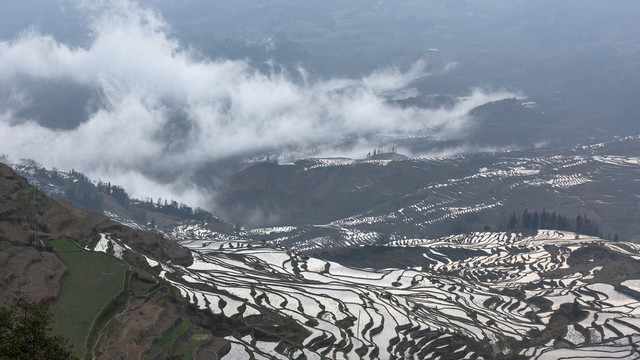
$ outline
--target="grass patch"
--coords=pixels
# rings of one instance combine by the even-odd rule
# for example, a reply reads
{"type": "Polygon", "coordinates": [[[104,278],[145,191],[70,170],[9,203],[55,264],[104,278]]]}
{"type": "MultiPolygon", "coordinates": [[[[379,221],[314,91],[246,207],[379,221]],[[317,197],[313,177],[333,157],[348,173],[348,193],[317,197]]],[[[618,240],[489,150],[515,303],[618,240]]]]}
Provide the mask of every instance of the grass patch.
{"type": "Polygon", "coordinates": [[[185,331],[189,329],[190,325],[189,320],[184,320],[173,329],[167,334],[164,336],[162,340],[158,342],[157,346],[168,347],[174,344],[178,337],[184,333],[185,331]]]}
{"type": "Polygon", "coordinates": [[[182,356],[182,359],[188,360],[189,359],[194,359],[194,345],[195,341],[194,339],[190,339],[183,345],[182,345],[177,353],[177,356],[182,356]]]}
{"type": "Polygon", "coordinates": [[[166,350],[172,347],[175,343],[191,326],[190,322],[187,320],[182,320],[179,324],[172,329],[160,340],[156,340],[152,345],[151,358],[156,358],[162,353],[166,350]]]}
{"type": "Polygon", "coordinates": [[[14,256],[16,254],[25,249],[25,247],[21,246],[15,246],[7,242],[1,242],[0,245],[0,254],[5,254],[5,256],[10,257],[14,256]]]}
{"type": "Polygon", "coordinates": [[[85,351],[84,342],[90,330],[94,320],[108,303],[122,292],[125,281],[127,266],[120,260],[102,253],[83,250],[70,240],[62,239],[57,239],[46,242],[69,270],[60,283],[60,292],[51,309],[55,315],[54,331],[59,334],[70,339],[75,356],[83,357],[85,351]]]}

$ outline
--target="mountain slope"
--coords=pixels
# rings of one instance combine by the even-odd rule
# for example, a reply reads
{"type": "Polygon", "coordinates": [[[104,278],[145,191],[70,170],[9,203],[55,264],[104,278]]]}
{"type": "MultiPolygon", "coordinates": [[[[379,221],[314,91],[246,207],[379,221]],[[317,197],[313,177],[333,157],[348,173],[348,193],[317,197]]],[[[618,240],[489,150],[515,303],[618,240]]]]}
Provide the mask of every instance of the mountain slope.
{"type": "MultiPolygon", "coordinates": [[[[477,233],[439,238],[390,239],[385,246],[350,248],[350,267],[328,260],[306,256],[285,248],[209,229],[196,224],[186,224],[165,230],[166,236],[189,253],[190,262],[181,264],[163,256],[161,252],[146,253],[114,235],[102,232],[93,238],[81,241],[87,248],[112,254],[131,266],[129,296],[108,309],[104,318],[114,319],[96,337],[94,354],[105,357],[132,352],[146,356],[181,353],[197,357],[215,354],[231,359],[338,358],[435,358],[446,355],[455,358],[557,358],[560,354],[574,358],[620,356],[632,357],[640,340],[640,316],[635,312],[640,306],[640,249],[637,244],[611,241],[564,231],[540,230],[532,236],[509,232],[477,233]],[[398,267],[378,268],[386,263],[380,260],[375,268],[358,268],[378,252],[398,267]],[[176,288],[189,305],[169,293],[176,288]],[[201,345],[190,346],[195,339],[202,339],[201,345]]],[[[6,217],[28,223],[28,210],[41,203],[56,206],[50,199],[38,194],[32,206],[6,202],[13,212],[3,211],[6,217]]],[[[49,209],[42,209],[38,224],[56,227],[40,221],[49,209]]],[[[633,161],[609,157],[606,161],[633,161]]]]}
{"type": "Polygon", "coordinates": [[[511,213],[521,214],[526,208],[531,213],[554,212],[574,220],[577,215],[585,216],[597,223],[605,238],[619,238],[635,241],[640,237],[640,223],[635,221],[640,214],[639,197],[630,194],[640,193],[640,183],[634,180],[640,177],[640,137],[635,136],[592,145],[553,150],[510,151],[460,156],[451,158],[407,159],[395,154],[383,154],[363,160],[341,158],[300,160],[292,164],[258,163],[231,176],[222,187],[202,188],[217,194],[215,203],[228,222],[201,209],[192,210],[188,206],[170,202],[130,200],[122,188],[100,183],[96,186],[80,174],[46,170],[29,163],[13,165],[15,169],[49,194],[82,203],[75,194],[87,193],[87,198],[102,198],[103,206],[99,208],[112,218],[135,227],[168,231],[180,225],[205,223],[208,230],[229,235],[236,234],[241,227],[247,230],[245,235],[255,240],[265,240],[302,251],[316,251],[326,248],[375,243],[430,234],[439,236],[464,231],[481,231],[487,227],[494,230],[505,229],[511,213]]]}
{"type": "MultiPolygon", "coordinates": [[[[251,208],[285,210],[271,220],[281,226],[229,233],[190,219],[157,229],[156,237],[164,236],[188,255],[170,259],[171,251],[136,245],[134,236],[124,239],[101,224],[89,239],[77,240],[86,249],[110,253],[131,266],[132,296],[116,306],[107,331],[96,337],[96,355],[122,354],[124,334],[137,334],[133,351],[148,356],[179,353],[224,355],[226,359],[345,358],[505,358],[612,357],[635,358],[640,338],[640,248],[637,244],[553,229],[469,233],[447,236],[431,236],[461,221],[472,226],[505,227],[509,213],[526,209],[545,209],[596,220],[607,231],[620,231],[624,237],[638,233],[638,224],[631,220],[637,212],[637,197],[628,196],[638,185],[640,138],[632,137],[608,143],[551,152],[510,152],[443,159],[387,160],[311,159],[291,165],[259,164],[233,177],[227,195],[248,218],[251,208]],[[188,351],[184,347],[195,337],[205,342],[188,351]],[[185,300],[172,303],[171,288],[185,300]],[[146,325],[158,331],[149,338],[146,325]]],[[[48,232],[37,230],[43,237],[59,227],[55,221],[30,227],[29,220],[44,218],[52,204],[18,189],[4,198],[18,197],[31,205],[13,206],[7,218],[29,233],[46,224],[48,232]]],[[[122,217],[122,221],[140,229],[147,226],[122,217]]]]}
{"type": "Polygon", "coordinates": [[[4,164],[0,164],[0,177],[2,181],[0,197],[2,204],[0,212],[0,230],[10,243],[18,245],[34,245],[36,238],[58,238],[62,237],[71,239],[85,246],[89,238],[96,236],[102,232],[109,232],[126,241],[134,248],[152,255],[170,259],[177,263],[187,264],[191,262],[190,254],[182,248],[158,235],[129,228],[109,219],[105,216],[94,212],[81,209],[65,201],[57,201],[50,198],[29,185],[25,179],[16,174],[4,164]]]}
{"type": "Polygon", "coordinates": [[[191,354],[200,359],[214,358],[228,351],[230,343],[219,336],[232,333],[226,321],[198,311],[175,293],[175,289],[160,279],[150,266],[146,256],[159,257],[172,264],[190,265],[193,260],[189,251],[157,234],[132,229],[110,220],[103,215],[80,209],[64,201],[56,201],[41,193],[5,165],[0,164],[0,306],[6,306],[19,297],[50,303],[55,317],[54,329],[70,339],[75,355],[82,358],[132,358],[149,357],[158,358],[173,354],[191,354]]]}
{"type": "Polygon", "coordinates": [[[262,239],[301,251],[314,251],[357,244],[369,244],[407,238],[449,234],[461,231],[480,231],[486,227],[505,230],[511,213],[553,211],[573,219],[585,215],[599,224],[605,238],[613,238],[616,233],[623,239],[635,241],[640,238],[639,205],[640,182],[635,181],[640,175],[640,137],[630,137],[605,143],[551,151],[513,151],[485,154],[475,154],[445,159],[415,159],[400,161],[363,161],[339,159],[315,159],[300,161],[290,165],[259,164],[239,173],[228,181],[227,191],[222,192],[221,203],[230,208],[235,220],[248,228],[248,236],[258,240],[262,239]],[[250,225],[256,217],[262,225],[250,225]]]}

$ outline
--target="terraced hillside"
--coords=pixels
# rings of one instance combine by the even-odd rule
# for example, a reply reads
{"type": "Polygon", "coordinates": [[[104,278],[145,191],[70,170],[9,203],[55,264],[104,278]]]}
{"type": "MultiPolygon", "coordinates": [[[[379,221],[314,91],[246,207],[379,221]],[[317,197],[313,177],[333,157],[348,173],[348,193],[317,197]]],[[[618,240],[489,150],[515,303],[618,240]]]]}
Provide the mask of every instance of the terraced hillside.
{"type": "MultiPolygon", "coordinates": [[[[181,258],[193,261],[170,260],[150,243],[140,246],[134,237],[101,226],[79,243],[89,251],[102,251],[132,262],[163,284],[176,289],[209,323],[184,316],[171,318],[171,327],[162,329],[162,338],[137,348],[142,354],[161,356],[158,346],[173,349],[196,338],[205,338],[206,347],[184,352],[189,358],[214,354],[230,359],[299,359],[484,358],[639,358],[640,326],[640,245],[616,239],[636,240],[640,230],[640,136],[554,152],[509,152],[471,155],[446,159],[309,159],[290,164],[259,164],[234,176],[221,203],[229,205],[235,216],[246,216],[245,227],[231,231],[216,218],[215,223],[177,217],[155,228],[156,232],[180,245],[181,258]],[[569,216],[582,213],[603,227],[604,238],[556,230],[469,232],[481,228],[504,229],[510,214],[524,209],[553,211],[569,216]],[[274,226],[250,228],[249,214],[257,215],[274,226]],[[460,230],[465,234],[445,235],[460,230]]],[[[138,315],[162,312],[168,301],[133,298],[108,333],[121,338],[131,331],[127,326],[138,315]]],[[[96,354],[103,355],[117,351],[119,342],[106,335],[96,343],[96,354]]],[[[139,222],[117,211],[107,215],[136,229],[150,229],[149,222],[139,222]]],[[[136,328],[134,333],[142,336],[145,330],[136,328]]],[[[27,212],[22,226],[29,226],[27,212]]]]}
{"type": "Polygon", "coordinates": [[[401,161],[307,160],[290,165],[256,165],[233,178],[225,201],[247,220],[257,213],[266,214],[265,219],[273,226],[261,227],[247,226],[247,235],[254,239],[267,241],[301,251],[314,251],[334,247],[378,243],[431,234],[444,235],[459,231],[458,226],[462,223],[464,231],[505,228],[508,217],[512,212],[552,210],[570,216],[584,214],[601,225],[605,238],[619,234],[622,239],[636,241],[640,239],[640,184],[640,137],[631,137],[611,142],[551,152],[509,152],[490,154],[478,154],[446,159],[418,159],[401,161]],[[252,187],[244,186],[246,178],[253,179],[252,187]],[[255,176],[260,171],[263,177],[255,176]]]}
{"type": "Polygon", "coordinates": [[[74,355],[80,358],[110,359],[117,358],[162,358],[172,355],[184,355],[201,359],[211,359],[228,350],[229,343],[222,337],[232,332],[224,320],[217,322],[213,314],[200,312],[186,301],[151,269],[143,254],[161,258],[173,264],[189,265],[193,263],[190,251],[156,234],[132,229],[109,219],[103,215],[77,208],[69,203],[57,201],[40,192],[4,164],[0,164],[0,308],[5,308],[20,297],[30,301],[43,301],[50,305],[55,322],[52,326],[55,333],[69,339],[74,355]]]}
{"type": "MultiPolygon", "coordinates": [[[[623,242],[615,242],[558,231],[540,231],[534,236],[525,237],[517,233],[478,233],[433,239],[413,239],[392,242],[377,249],[417,254],[425,260],[403,268],[367,269],[344,266],[335,262],[304,256],[283,248],[267,246],[254,242],[211,234],[198,238],[179,230],[174,235],[183,238],[178,242],[192,251],[195,261],[190,267],[179,267],[157,262],[161,275],[179,289],[183,295],[199,307],[213,313],[257,322],[270,317],[280,320],[280,326],[259,331],[240,328],[228,340],[232,342],[231,352],[224,358],[323,358],[436,358],[445,354],[451,358],[523,358],[552,359],[563,357],[633,358],[640,355],[635,351],[640,336],[640,245],[623,242]],[[280,342],[271,335],[288,327],[292,321],[304,327],[295,339],[280,342]]],[[[371,251],[371,247],[362,247],[361,252],[371,251]]]]}
{"type": "MultiPolygon", "coordinates": [[[[417,238],[392,241],[385,245],[351,249],[353,263],[364,257],[357,254],[385,251],[388,259],[403,258],[408,266],[365,269],[311,257],[287,249],[238,236],[217,233],[197,225],[183,225],[165,234],[188,250],[190,262],[181,264],[156,251],[148,252],[136,245],[135,238],[121,236],[127,232],[101,233],[83,242],[86,251],[106,252],[131,266],[127,296],[115,307],[105,312],[95,335],[90,336],[94,357],[105,358],[135,353],[141,356],[161,357],[168,353],[181,354],[190,358],[256,359],[393,358],[504,358],[634,358],[640,335],[640,316],[637,312],[640,298],[640,247],[632,243],[610,241],[567,232],[543,231],[528,237],[518,233],[478,233],[433,239],[417,238]],[[165,284],[175,288],[193,307],[185,307],[174,299],[165,284]]],[[[15,234],[3,239],[3,250],[22,246],[13,239],[15,234]]],[[[22,181],[7,171],[10,180],[22,181]]],[[[25,225],[9,222],[15,229],[25,225]]],[[[51,235],[43,231],[40,235],[43,239],[51,235]]]]}

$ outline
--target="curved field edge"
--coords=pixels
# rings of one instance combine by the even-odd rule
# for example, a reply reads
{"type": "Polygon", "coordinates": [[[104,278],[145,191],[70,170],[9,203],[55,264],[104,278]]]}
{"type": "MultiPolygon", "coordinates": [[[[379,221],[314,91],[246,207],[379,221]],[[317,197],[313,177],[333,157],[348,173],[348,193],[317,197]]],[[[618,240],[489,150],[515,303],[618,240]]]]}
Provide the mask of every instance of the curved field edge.
{"type": "Polygon", "coordinates": [[[106,254],[84,250],[72,241],[64,239],[47,240],[48,245],[52,247],[55,253],[69,270],[60,283],[60,293],[51,307],[56,319],[53,329],[58,333],[70,339],[75,356],[82,357],[88,350],[85,343],[88,339],[97,320],[109,304],[126,290],[127,265],[118,259],[106,254]]]}
{"type": "Polygon", "coordinates": [[[86,359],[95,358],[93,350],[98,340],[100,335],[108,323],[127,303],[129,296],[131,271],[129,266],[125,274],[123,287],[120,293],[106,304],[104,306],[94,320],[85,340],[84,346],[86,359]]]}

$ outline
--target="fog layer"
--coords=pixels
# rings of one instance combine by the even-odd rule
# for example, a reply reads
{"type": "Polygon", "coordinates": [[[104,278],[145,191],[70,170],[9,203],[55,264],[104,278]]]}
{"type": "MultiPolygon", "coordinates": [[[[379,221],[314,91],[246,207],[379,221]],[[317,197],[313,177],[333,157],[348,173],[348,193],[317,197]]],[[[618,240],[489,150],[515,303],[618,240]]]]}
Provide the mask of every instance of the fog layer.
{"type": "Polygon", "coordinates": [[[14,159],[32,158],[46,166],[83,171],[91,177],[121,184],[136,197],[159,196],[178,199],[196,206],[206,206],[193,183],[192,174],[202,166],[216,160],[276,149],[300,147],[310,144],[335,144],[348,137],[364,152],[373,145],[359,135],[374,134],[408,136],[418,133],[441,139],[459,138],[474,122],[468,113],[477,106],[515,95],[506,91],[494,92],[473,89],[449,106],[431,109],[395,105],[387,100],[388,95],[428,76],[426,63],[419,59],[408,69],[382,68],[362,78],[338,78],[309,81],[305,70],[287,71],[273,63],[266,63],[266,71],[258,70],[246,61],[208,58],[173,37],[171,28],[157,12],[128,1],[118,1],[82,7],[89,26],[89,43],[85,46],[69,45],[34,29],[27,29],[14,39],[0,43],[0,151],[14,159]],[[39,116],[30,114],[27,110],[38,105],[37,88],[50,87],[54,97],[57,89],[75,88],[82,102],[81,119],[66,126],[53,126],[39,116]]]}

